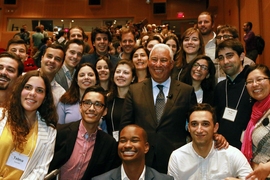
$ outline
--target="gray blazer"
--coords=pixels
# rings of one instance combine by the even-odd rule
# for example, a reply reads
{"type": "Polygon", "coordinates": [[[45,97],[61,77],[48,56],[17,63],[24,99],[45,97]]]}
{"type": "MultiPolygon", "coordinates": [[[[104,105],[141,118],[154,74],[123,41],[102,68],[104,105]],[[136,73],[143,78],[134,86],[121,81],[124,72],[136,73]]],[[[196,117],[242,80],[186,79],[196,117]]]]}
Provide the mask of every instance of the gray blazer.
{"type": "MultiPolygon", "coordinates": [[[[145,180],[173,180],[174,178],[168,175],[160,173],[157,171],[147,166],[146,167],[145,176],[145,180]]],[[[91,179],[94,180],[121,180],[121,166],[118,166],[120,167],[111,170],[101,175],[97,176],[91,179]]]]}
{"type": "Polygon", "coordinates": [[[55,77],[55,81],[59,84],[67,91],[69,89],[68,84],[65,73],[64,72],[62,67],[56,74],[55,77]]]}

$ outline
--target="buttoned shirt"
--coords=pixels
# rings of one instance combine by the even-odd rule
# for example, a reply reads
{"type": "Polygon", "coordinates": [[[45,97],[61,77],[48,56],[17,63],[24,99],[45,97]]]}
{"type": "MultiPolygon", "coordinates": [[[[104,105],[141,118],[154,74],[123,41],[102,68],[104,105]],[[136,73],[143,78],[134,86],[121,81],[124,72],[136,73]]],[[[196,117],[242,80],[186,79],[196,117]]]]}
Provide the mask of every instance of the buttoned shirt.
{"type": "MultiPolygon", "coordinates": [[[[127,176],[123,167],[123,163],[121,166],[121,180],[130,180],[127,176]]],[[[139,179],[137,180],[145,180],[145,172],[146,168],[145,165],[142,173],[143,174],[141,174],[139,179]]]]}
{"type": "Polygon", "coordinates": [[[218,150],[214,148],[214,142],[212,143],[212,147],[208,155],[204,158],[197,154],[192,145],[192,142],[191,142],[174,151],[171,155],[169,162],[168,169],[168,174],[174,177],[174,179],[196,180],[200,179],[201,180],[219,180],[224,179],[228,177],[237,177],[243,179],[250,173],[253,172],[247,160],[244,156],[240,150],[231,146],[227,149],[218,150]]]}
{"type": "MultiPolygon", "coordinates": [[[[171,78],[170,76],[167,80],[162,83],[159,83],[155,82],[152,78],[152,86],[153,94],[154,104],[156,104],[156,98],[160,90],[159,89],[157,86],[158,85],[163,85],[163,92],[165,97],[167,97],[169,92],[171,80],[171,78]]],[[[167,98],[165,98],[165,103],[167,102],[167,98]]]]}
{"type": "Polygon", "coordinates": [[[79,127],[79,129],[75,145],[72,154],[70,158],[61,168],[61,179],[70,180],[79,180],[83,177],[84,173],[86,170],[92,155],[95,143],[97,131],[94,133],[90,135],[87,132],[81,121],[79,127]]]}
{"type": "Polygon", "coordinates": [[[211,58],[213,62],[215,60],[216,42],[216,38],[215,40],[216,35],[214,31],[213,34],[213,38],[207,42],[207,44],[205,46],[205,54],[211,58]]]}
{"type": "Polygon", "coordinates": [[[72,74],[71,73],[67,67],[66,68],[65,62],[62,66],[62,68],[66,77],[67,83],[68,83],[68,87],[70,87],[72,79],[76,71],[76,70],[75,68],[72,74]]]}
{"type": "Polygon", "coordinates": [[[55,81],[55,78],[51,81],[52,95],[53,93],[54,103],[56,107],[58,103],[61,96],[66,92],[64,88],[59,84],[55,81]]]}

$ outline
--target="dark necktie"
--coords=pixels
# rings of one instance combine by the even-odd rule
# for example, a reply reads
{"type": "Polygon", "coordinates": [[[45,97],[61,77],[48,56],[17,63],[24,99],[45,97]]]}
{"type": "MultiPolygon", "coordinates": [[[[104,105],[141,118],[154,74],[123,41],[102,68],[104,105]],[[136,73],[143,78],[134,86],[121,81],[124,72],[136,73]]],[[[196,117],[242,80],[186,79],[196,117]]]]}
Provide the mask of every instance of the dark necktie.
{"type": "Polygon", "coordinates": [[[160,90],[156,98],[156,110],[157,122],[159,123],[161,117],[165,106],[165,97],[163,91],[163,85],[157,85],[157,86],[159,89],[160,90]]]}

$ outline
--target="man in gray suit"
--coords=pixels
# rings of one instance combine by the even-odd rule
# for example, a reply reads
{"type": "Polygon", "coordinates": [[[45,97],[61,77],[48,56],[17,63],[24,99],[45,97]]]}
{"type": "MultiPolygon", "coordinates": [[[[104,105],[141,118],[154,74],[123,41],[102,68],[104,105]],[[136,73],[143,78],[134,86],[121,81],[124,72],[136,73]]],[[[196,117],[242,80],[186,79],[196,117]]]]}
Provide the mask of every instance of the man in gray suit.
{"type": "Polygon", "coordinates": [[[136,124],[144,128],[148,135],[149,139],[150,147],[149,151],[146,155],[146,165],[152,167],[162,173],[167,173],[167,167],[170,155],[172,151],[180,147],[186,143],[187,132],[185,128],[186,126],[187,113],[190,108],[191,107],[196,104],[196,99],[193,87],[185,84],[170,77],[174,63],[172,50],[165,44],[156,44],[153,48],[150,54],[148,62],[148,66],[151,77],[142,82],[131,85],[125,100],[120,126],[122,129],[125,125],[132,124],[136,124]],[[159,104],[157,98],[160,91],[159,87],[161,84],[163,87],[163,100],[166,106],[162,109],[157,108],[157,104],[159,104]]]}
{"type": "Polygon", "coordinates": [[[80,62],[81,61],[84,50],[84,42],[80,40],[76,39],[74,39],[67,42],[65,52],[65,59],[61,69],[59,70],[55,76],[55,79],[57,83],[58,83],[67,91],[71,84],[72,79],[74,74],[75,74],[76,68],[77,66],[80,62]]]}
{"type": "Polygon", "coordinates": [[[131,179],[159,180],[173,180],[173,177],[160,173],[153,169],[149,167],[145,166],[145,155],[149,149],[149,145],[147,141],[147,135],[144,129],[136,125],[127,125],[120,133],[118,148],[118,154],[122,161],[122,165],[117,168],[110,171],[101,175],[95,177],[91,180],[101,180],[108,179],[112,180],[131,179]]]}

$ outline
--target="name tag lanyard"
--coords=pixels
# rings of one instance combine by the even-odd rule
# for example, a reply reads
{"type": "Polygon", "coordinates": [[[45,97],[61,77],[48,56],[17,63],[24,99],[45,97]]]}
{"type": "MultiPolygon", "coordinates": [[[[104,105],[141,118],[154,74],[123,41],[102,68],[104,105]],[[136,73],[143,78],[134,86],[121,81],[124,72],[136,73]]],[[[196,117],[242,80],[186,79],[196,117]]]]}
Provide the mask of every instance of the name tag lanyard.
{"type": "Polygon", "coordinates": [[[228,95],[227,88],[228,80],[226,80],[225,90],[226,100],[226,105],[225,110],[223,116],[223,118],[234,122],[237,112],[238,107],[240,102],[243,95],[244,89],[245,89],[245,85],[243,86],[242,91],[239,98],[236,106],[235,109],[229,108],[228,105],[228,95]]]}
{"type": "Polygon", "coordinates": [[[13,149],[13,150],[10,155],[7,161],[6,165],[10,166],[17,169],[24,171],[29,160],[29,156],[33,149],[35,136],[35,133],[33,133],[29,139],[32,139],[31,146],[29,153],[27,154],[26,155],[18,152],[13,149]]]}
{"type": "Polygon", "coordinates": [[[114,98],[112,106],[111,115],[112,130],[113,136],[118,143],[119,137],[119,131],[115,131],[113,118],[113,114],[115,105],[115,98],[114,98]]]}

